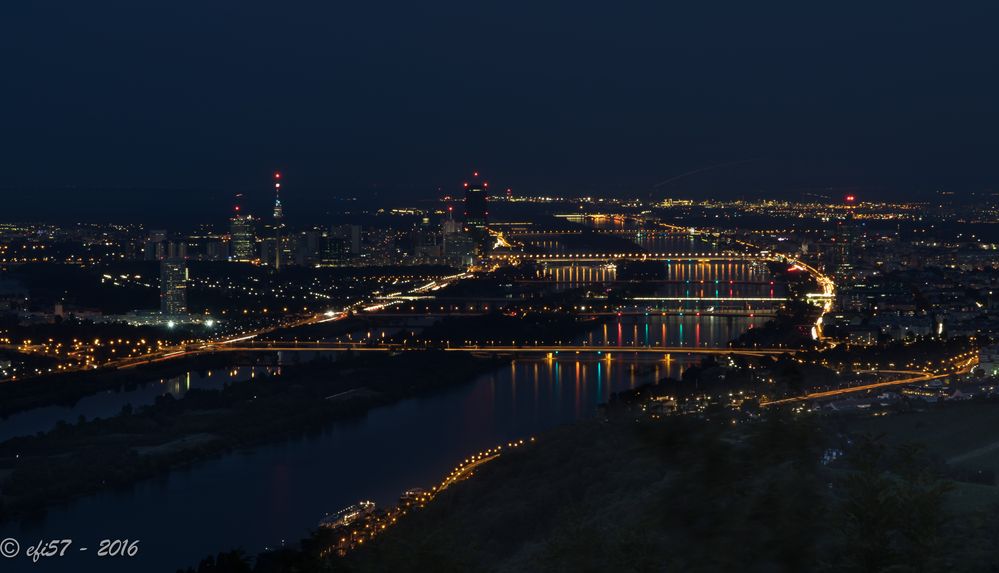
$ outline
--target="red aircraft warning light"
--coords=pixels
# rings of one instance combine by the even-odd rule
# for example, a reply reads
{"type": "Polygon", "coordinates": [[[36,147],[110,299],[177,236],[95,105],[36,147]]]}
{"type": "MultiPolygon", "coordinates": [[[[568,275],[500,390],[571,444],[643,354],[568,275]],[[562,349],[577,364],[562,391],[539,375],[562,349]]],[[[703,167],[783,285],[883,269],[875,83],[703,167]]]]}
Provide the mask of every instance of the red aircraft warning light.
{"type": "Polygon", "coordinates": [[[850,194],[852,195],[847,195],[844,200],[848,203],[853,203],[857,200],[856,199],[855,195],[850,194]]]}

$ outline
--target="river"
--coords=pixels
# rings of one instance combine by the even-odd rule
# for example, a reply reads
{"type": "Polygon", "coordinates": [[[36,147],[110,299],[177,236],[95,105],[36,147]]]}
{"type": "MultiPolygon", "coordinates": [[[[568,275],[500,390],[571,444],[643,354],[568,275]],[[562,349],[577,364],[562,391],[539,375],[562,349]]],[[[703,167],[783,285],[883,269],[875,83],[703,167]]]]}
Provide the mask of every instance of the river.
{"type": "Polygon", "coordinates": [[[554,426],[589,416],[613,392],[671,375],[678,376],[684,364],[682,360],[638,359],[621,356],[609,358],[574,358],[518,360],[467,385],[429,397],[410,399],[375,409],[360,419],[333,424],[321,433],[225,455],[122,490],[88,496],[48,511],[45,515],[0,526],[0,537],[14,537],[24,543],[39,539],[70,538],[90,552],[32,564],[22,559],[4,564],[4,571],[173,571],[220,550],[241,547],[252,553],[304,537],[323,515],[364,498],[391,505],[405,488],[433,485],[466,455],[512,439],[537,435],[554,426]],[[92,554],[98,540],[106,538],[140,539],[140,550],[136,558],[98,559],[92,554]]]}
{"type": "MultiPolygon", "coordinates": [[[[587,344],[618,345],[625,348],[608,356],[562,354],[554,358],[519,359],[458,388],[373,409],[358,419],[331,424],[321,432],[219,456],[121,490],[90,495],[51,509],[46,514],[0,525],[0,538],[16,537],[23,548],[43,539],[68,538],[75,540],[67,556],[32,564],[23,557],[2,563],[2,571],[114,572],[169,572],[196,564],[204,556],[239,547],[251,554],[303,538],[324,514],[365,499],[391,505],[405,489],[434,485],[466,455],[515,439],[541,435],[547,429],[593,415],[597,406],[615,392],[669,376],[678,377],[688,361],[681,355],[647,355],[641,358],[624,350],[629,346],[723,346],[740,333],[762,323],[762,318],[706,316],[652,316],[619,317],[586,336],[587,344]],[[101,538],[139,540],[139,553],[133,558],[98,558],[95,553],[101,538]]],[[[0,435],[14,435],[50,427],[55,419],[114,414],[125,403],[146,403],[163,393],[256,375],[256,370],[216,373],[213,379],[192,374],[133,390],[134,394],[104,394],[84,399],[69,409],[28,412],[0,423],[0,435]]],[[[714,276],[689,278],[709,281],[704,288],[714,288],[714,276]]],[[[757,272],[741,266],[736,274],[757,272]]],[[[771,292],[769,283],[753,285],[771,292]]]]}

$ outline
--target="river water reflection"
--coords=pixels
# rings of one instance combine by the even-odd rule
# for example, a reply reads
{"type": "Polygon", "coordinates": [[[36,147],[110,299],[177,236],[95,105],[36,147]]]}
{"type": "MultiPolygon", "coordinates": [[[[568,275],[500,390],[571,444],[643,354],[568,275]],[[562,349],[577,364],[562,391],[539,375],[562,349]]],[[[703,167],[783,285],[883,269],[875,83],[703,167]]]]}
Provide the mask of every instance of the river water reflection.
{"type": "MultiPolygon", "coordinates": [[[[684,367],[698,360],[678,353],[637,355],[626,348],[663,346],[724,347],[730,340],[767,319],[747,316],[651,316],[613,318],[579,340],[591,345],[621,346],[609,356],[562,353],[552,358],[518,359],[459,388],[374,409],[360,418],[333,424],[321,432],[226,455],[117,491],[88,496],[49,511],[43,516],[0,524],[0,538],[13,536],[25,542],[45,538],[73,538],[78,546],[92,547],[102,538],[141,539],[138,558],[98,561],[93,554],[34,564],[19,559],[2,563],[2,571],[169,571],[195,564],[206,555],[241,546],[250,554],[304,537],[323,515],[366,498],[389,505],[407,488],[432,485],[469,454],[512,440],[539,434],[555,426],[594,415],[597,406],[615,392],[669,376],[678,377],[684,367]]],[[[758,297],[784,296],[770,284],[763,267],[746,263],[698,264],[667,265],[662,287],[672,296],[722,297],[739,292],[758,297]]],[[[231,380],[226,376],[203,378],[193,375],[140,387],[128,393],[108,393],[81,400],[69,411],[33,411],[0,422],[0,437],[35,432],[52,426],[54,416],[68,418],[114,415],[124,403],[147,404],[160,395],[231,380]]],[[[615,280],[613,269],[547,269],[539,278],[577,284],[615,280]]],[[[692,248],[690,236],[649,237],[646,249],[692,248]]],[[[241,371],[243,379],[259,374],[255,371],[241,371]]]]}
{"type": "Polygon", "coordinates": [[[592,415],[610,393],[669,376],[679,376],[684,359],[638,358],[621,354],[608,359],[583,355],[553,359],[517,360],[466,385],[436,395],[404,401],[376,409],[355,420],[333,424],[321,433],[222,456],[122,490],[89,496],[49,511],[46,515],[0,526],[0,537],[35,538],[71,538],[94,545],[100,537],[142,539],[138,559],[97,563],[93,555],[37,564],[8,562],[3,570],[46,571],[169,571],[195,563],[207,554],[240,546],[252,553],[303,537],[324,514],[365,498],[384,504],[392,503],[404,489],[434,484],[465,455],[512,439],[536,435],[555,426],[592,415]]]}

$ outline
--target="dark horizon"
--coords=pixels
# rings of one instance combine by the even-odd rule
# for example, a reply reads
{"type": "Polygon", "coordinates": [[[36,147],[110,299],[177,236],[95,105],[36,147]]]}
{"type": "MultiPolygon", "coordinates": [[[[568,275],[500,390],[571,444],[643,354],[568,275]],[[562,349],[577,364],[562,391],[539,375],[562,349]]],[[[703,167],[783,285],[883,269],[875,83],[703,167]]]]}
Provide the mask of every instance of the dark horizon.
{"type": "MultiPolygon", "coordinates": [[[[243,211],[269,221],[273,207],[273,190],[265,187],[236,191],[220,189],[170,188],[65,188],[0,188],[4,203],[2,222],[71,223],[135,223],[175,230],[192,230],[202,224],[226,225],[238,203],[243,211]]],[[[515,194],[519,196],[559,196],[570,200],[588,196],[646,200],[650,198],[737,200],[775,199],[796,202],[838,202],[848,195],[855,196],[861,202],[912,202],[930,205],[945,204],[960,205],[996,199],[999,193],[991,188],[954,193],[950,188],[913,190],[902,196],[888,189],[847,185],[816,188],[805,187],[775,191],[771,189],[754,193],[738,193],[719,186],[716,179],[707,185],[690,184],[680,180],[659,188],[637,189],[632,192],[604,193],[582,189],[574,193],[559,195],[550,190],[515,194]]],[[[294,190],[288,185],[281,191],[286,219],[297,225],[323,224],[373,213],[380,208],[441,208],[448,193],[442,188],[380,189],[376,188],[343,190],[340,194],[318,189],[294,190]]],[[[460,190],[451,188],[450,196],[460,201],[460,190]]]]}
{"type": "Polygon", "coordinates": [[[808,5],[781,9],[643,6],[611,11],[594,2],[539,6],[450,3],[432,5],[275,7],[261,2],[179,3],[163,10],[127,3],[96,6],[62,2],[44,9],[30,3],[7,7],[0,43],[12,55],[5,74],[6,136],[0,144],[0,190],[78,187],[82,189],[218,189],[225,193],[267,189],[271,170],[287,172],[289,195],[350,194],[372,189],[431,197],[475,169],[520,194],[637,196],[682,173],[723,165],[677,181],[670,192],[708,196],[764,196],[827,188],[871,189],[884,198],[906,198],[940,189],[962,192],[990,190],[999,184],[992,162],[999,152],[999,121],[993,7],[939,12],[920,6],[825,10],[808,5]]]}

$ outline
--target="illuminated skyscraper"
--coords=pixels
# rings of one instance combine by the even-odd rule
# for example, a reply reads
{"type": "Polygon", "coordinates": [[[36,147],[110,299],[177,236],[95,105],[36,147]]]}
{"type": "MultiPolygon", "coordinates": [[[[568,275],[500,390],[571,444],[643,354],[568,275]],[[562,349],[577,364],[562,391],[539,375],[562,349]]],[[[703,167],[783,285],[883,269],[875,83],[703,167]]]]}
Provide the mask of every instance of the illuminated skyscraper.
{"type": "Polygon", "coordinates": [[[237,206],[235,215],[230,221],[231,255],[230,260],[238,262],[249,262],[255,259],[255,248],[256,244],[255,229],[255,223],[253,218],[250,214],[243,215],[239,213],[239,206],[237,206]]]}
{"type": "Polygon", "coordinates": [[[161,314],[175,316],[187,314],[186,283],[188,277],[186,263],[186,246],[182,243],[168,243],[165,255],[161,260],[160,284],[161,314]]]}
{"type": "Polygon", "coordinates": [[[854,209],[856,205],[856,199],[854,195],[848,195],[845,199],[845,203],[850,209],[845,218],[837,223],[836,236],[836,250],[835,273],[840,280],[847,280],[852,276],[856,263],[856,258],[858,254],[858,244],[859,234],[858,223],[855,218],[854,209]]]}
{"type": "Polygon", "coordinates": [[[465,227],[467,230],[478,229],[486,229],[488,222],[488,194],[487,196],[488,183],[484,181],[479,180],[479,172],[474,172],[472,181],[464,183],[465,194],[464,205],[464,217],[465,227]]]}

